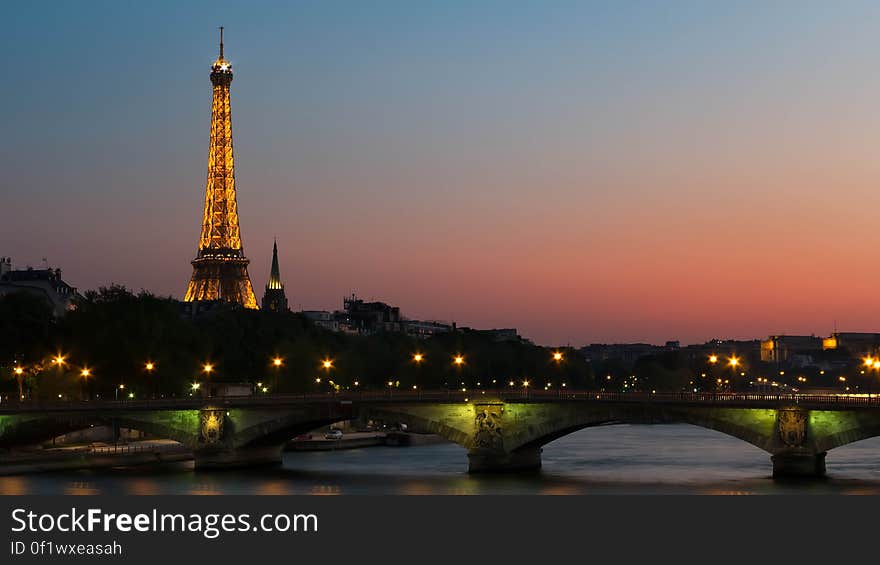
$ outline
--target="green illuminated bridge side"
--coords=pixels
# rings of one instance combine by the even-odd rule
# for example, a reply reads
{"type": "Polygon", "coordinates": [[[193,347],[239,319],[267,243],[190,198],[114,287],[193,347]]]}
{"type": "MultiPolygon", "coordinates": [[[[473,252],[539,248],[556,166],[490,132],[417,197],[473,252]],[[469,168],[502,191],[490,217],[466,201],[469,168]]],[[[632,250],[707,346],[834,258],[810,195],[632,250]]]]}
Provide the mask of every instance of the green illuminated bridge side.
{"type": "Polygon", "coordinates": [[[26,402],[0,405],[0,448],[30,445],[94,425],[109,425],[133,429],[180,442],[194,452],[197,469],[280,462],[283,445],[294,436],[343,420],[364,419],[406,424],[410,430],[435,433],[466,448],[471,472],[524,470],[540,468],[542,446],[571,432],[594,426],[612,424],[686,423],[712,429],[753,444],[771,455],[774,476],[823,476],[826,452],[836,447],[880,435],[880,397],[845,395],[790,395],[679,393],[662,394],[565,391],[488,390],[464,392],[448,391],[388,392],[316,395],[196,398],[144,401],[26,402]]]}

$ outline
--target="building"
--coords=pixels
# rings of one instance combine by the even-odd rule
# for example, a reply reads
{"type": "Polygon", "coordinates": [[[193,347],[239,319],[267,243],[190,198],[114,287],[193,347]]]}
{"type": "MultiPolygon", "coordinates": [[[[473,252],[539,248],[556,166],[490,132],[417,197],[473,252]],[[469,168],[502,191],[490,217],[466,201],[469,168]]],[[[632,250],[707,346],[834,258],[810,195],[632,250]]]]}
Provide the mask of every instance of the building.
{"type": "Polygon", "coordinates": [[[258,307],[247,269],[249,261],[244,255],[237,207],[230,105],[230,87],[233,77],[231,65],[223,56],[223,28],[221,27],[219,58],[212,64],[210,76],[213,91],[208,168],[205,192],[205,203],[201,233],[197,255],[192,262],[193,272],[184,298],[184,302],[209,301],[217,300],[251,309],[258,307]]]}
{"type": "Polygon", "coordinates": [[[415,337],[425,339],[437,335],[455,331],[455,324],[448,324],[444,322],[433,321],[405,320],[401,322],[403,331],[407,334],[415,337]]]}
{"type": "Polygon", "coordinates": [[[478,330],[467,328],[463,328],[463,330],[469,330],[488,337],[497,342],[512,341],[521,341],[522,339],[516,328],[506,328],[494,329],[478,330]]]}
{"type": "MultiPolygon", "coordinates": [[[[332,331],[360,335],[371,335],[383,332],[398,332],[420,338],[427,338],[440,334],[456,331],[456,326],[445,322],[435,321],[409,320],[401,316],[399,308],[380,301],[366,302],[353,294],[343,300],[343,309],[331,312],[322,310],[302,310],[302,314],[317,326],[332,331]]],[[[499,330],[509,332],[514,330],[499,330]]]]}
{"type": "Polygon", "coordinates": [[[26,292],[44,298],[51,306],[56,317],[75,307],[74,299],[78,297],[77,289],[64,281],[60,269],[35,269],[28,267],[22,270],[13,270],[11,258],[6,257],[0,257],[0,296],[17,292],[26,292]]]}
{"type": "Polygon", "coordinates": [[[385,331],[398,332],[402,330],[400,311],[399,307],[391,306],[383,302],[375,301],[367,303],[353,294],[343,300],[343,310],[336,313],[341,326],[346,326],[360,334],[372,334],[385,331]]]}
{"type": "Polygon", "coordinates": [[[756,366],[761,360],[761,340],[749,340],[713,339],[701,344],[693,344],[683,347],[679,350],[695,365],[705,364],[710,357],[716,356],[726,363],[730,358],[735,357],[741,361],[747,366],[756,366]]]}
{"type": "Polygon", "coordinates": [[[619,361],[625,365],[631,367],[639,358],[656,353],[663,350],[662,347],[650,344],[642,343],[606,344],[597,344],[593,343],[580,349],[581,354],[585,357],[587,361],[593,362],[610,361],[610,360],[619,361]]]}
{"type": "Polygon", "coordinates": [[[301,312],[305,317],[313,322],[317,326],[332,331],[340,331],[339,322],[333,312],[316,310],[305,310],[301,312]]]}
{"type": "Polygon", "coordinates": [[[281,282],[277,251],[277,240],[273,245],[273,254],[269,280],[266,286],[262,302],[262,309],[275,312],[285,312],[289,311],[287,299],[285,295],[283,282],[281,282]]]}
{"type": "Polygon", "coordinates": [[[880,333],[854,332],[835,332],[823,340],[823,349],[828,350],[837,350],[847,352],[854,357],[859,357],[876,356],[880,351],[880,333]]]}
{"type": "Polygon", "coordinates": [[[823,351],[823,340],[817,336],[793,335],[773,335],[761,341],[761,361],[775,363],[793,363],[799,365],[811,364],[812,355],[823,351]]]}

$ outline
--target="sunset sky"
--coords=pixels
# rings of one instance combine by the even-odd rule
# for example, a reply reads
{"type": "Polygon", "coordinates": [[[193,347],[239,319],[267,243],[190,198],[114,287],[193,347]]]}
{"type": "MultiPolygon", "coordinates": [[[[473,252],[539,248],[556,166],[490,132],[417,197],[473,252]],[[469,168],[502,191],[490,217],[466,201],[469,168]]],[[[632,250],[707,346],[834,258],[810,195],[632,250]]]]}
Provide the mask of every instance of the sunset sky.
{"type": "Polygon", "coordinates": [[[522,335],[547,345],[759,337],[777,333],[828,334],[832,329],[880,332],[880,2],[532,1],[320,1],[308,2],[22,2],[4,4],[0,52],[4,72],[0,145],[0,256],[12,256],[16,267],[41,266],[43,256],[80,290],[116,283],[182,298],[196,251],[204,198],[211,97],[209,66],[217,54],[217,26],[226,25],[226,56],[233,63],[232,108],[240,221],[250,273],[259,300],[269,273],[273,237],[277,235],[282,276],[292,309],[337,309],[349,293],[399,305],[404,315],[477,327],[517,327],[522,335]]]}

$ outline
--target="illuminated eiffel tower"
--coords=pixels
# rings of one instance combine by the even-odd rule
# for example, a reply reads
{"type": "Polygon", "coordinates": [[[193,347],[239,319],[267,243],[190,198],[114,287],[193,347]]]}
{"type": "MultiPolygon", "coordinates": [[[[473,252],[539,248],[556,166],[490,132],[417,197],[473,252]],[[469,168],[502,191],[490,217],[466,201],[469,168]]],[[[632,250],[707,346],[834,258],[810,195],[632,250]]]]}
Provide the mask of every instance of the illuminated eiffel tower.
{"type": "Polygon", "coordinates": [[[185,302],[220,300],[254,309],[258,307],[247,269],[249,261],[244,255],[240,232],[237,210],[230,105],[230,85],[233,77],[231,65],[223,56],[223,26],[220,30],[220,56],[212,65],[210,77],[213,87],[213,96],[210,141],[203,222],[197,257],[192,261],[193,273],[184,298],[185,302]]]}

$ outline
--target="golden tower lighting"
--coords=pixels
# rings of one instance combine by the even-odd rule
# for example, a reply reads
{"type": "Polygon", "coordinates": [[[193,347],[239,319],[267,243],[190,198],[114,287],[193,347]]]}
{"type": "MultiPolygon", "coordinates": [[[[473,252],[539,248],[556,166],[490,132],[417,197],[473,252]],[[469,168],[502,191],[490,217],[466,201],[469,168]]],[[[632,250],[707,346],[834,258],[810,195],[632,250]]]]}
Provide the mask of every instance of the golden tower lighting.
{"type": "Polygon", "coordinates": [[[220,27],[220,57],[212,64],[210,77],[213,87],[213,95],[209,154],[203,220],[197,256],[192,262],[193,273],[184,298],[185,302],[220,300],[253,309],[258,307],[247,269],[249,261],[244,255],[239,225],[235,180],[230,103],[230,86],[233,77],[231,65],[223,56],[223,28],[220,27]]]}

